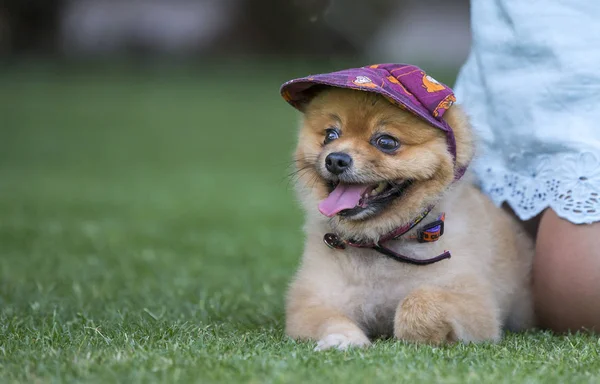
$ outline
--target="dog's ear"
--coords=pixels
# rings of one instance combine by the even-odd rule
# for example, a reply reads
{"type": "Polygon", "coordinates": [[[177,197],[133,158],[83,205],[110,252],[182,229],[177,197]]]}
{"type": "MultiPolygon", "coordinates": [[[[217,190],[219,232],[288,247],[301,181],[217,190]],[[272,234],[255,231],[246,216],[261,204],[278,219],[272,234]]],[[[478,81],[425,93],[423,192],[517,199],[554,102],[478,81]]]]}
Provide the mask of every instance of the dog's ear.
{"type": "Polygon", "coordinates": [[[450,126],[454,133],[456,144],[457,160],[456,158],[457,167],[461,168],[467,166],[473,158],[475,151],[475,136],[468,117],[460,105],[455,104],[444,113],[443,118],[450,126]]]}

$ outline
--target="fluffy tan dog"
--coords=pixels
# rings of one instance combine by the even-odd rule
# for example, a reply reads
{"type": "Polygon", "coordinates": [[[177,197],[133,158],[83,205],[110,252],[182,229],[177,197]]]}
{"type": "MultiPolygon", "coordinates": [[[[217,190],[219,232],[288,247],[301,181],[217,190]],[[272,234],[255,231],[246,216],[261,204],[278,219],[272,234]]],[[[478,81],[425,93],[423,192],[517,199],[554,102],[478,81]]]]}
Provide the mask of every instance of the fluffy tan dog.
{"type": "Polygon", "coordinates": [[[306,242],[301,264],[288,293],[286,331],[293,338],[318,341],[318,350],[370,345],[372,338],[392,336],[402,340],[435,344],[458,341],[475,342],[499,340],[503,328],[520,330],[533,326],[533,318],[529,276],[533,253],[532,243],[512,218],[494,205],[471,184],[468,175],[455,182],[455,169],[467,166],[474,154],[473,132],[459,105],[450,106],[442,118],[453,129],[456,142],[456,159],[449,150],[444,132],[376,93],[325,86],[312,97],[305,107],[295,156],[298,172],[297,193],[306,212],[306,242]],[[411,222],[416,225],[398,238],[378,243],[391,232],[410,227],[411,222]],[[432,222],[438,225],[431,238],[423,239],[423,227],[432,222]],[[367,244],[386,245],[380,251],[367,244]],[[439,217],[444,223],[443,235],[439,230],[439,217]],[[417,222],[433,206],[427,217],[417,222]]]}

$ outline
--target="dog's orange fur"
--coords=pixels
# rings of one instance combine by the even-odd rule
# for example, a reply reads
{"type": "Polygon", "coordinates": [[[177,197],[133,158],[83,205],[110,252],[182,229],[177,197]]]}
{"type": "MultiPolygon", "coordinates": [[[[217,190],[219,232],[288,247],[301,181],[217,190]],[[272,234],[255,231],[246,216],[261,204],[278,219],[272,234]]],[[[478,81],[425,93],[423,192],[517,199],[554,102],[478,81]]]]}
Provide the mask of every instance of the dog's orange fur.
{"type": "MultiPolygon", "coordinates": [[[[470,341],[498,340],[503,326],[518,330],[533,326],[529,280],[533,249],[531,240],[518,230],[520,226],[472,186],[467,176],[454,184],[454,164],[443,132],[373,93],[335,88],[329,88],[317,94],[305,110],[295,156],[300,173],[296,191],[306,211],[306,242],[302,263],[288,293],[286,331],[293,338],[319,341],[318,349],[369,345],[369,337],[394,336],[404,340],[437,344],[455,340],[470,341]],[[318,202],[327,196],[324,161],[328,153],[342,151],[352,155],[354,170],[361,183],[370,184],[385,180],[413,179],[415,183],[379,215],[359,220],[340,217],[327,218],[317,211],[318,202]],[[453,258],[426,266],[415,266],[394,261],[370,249],[348,248],[342,251],[329,249],[322,241],[324,233],[334,232],[344,238],[359,240],[376,240],[382,235],[408,222],[432,203],[435,207],[428,219],[446,211],[446,232],[436,243],[422,244],[405,240],[414,230],[401,239],[386,244],[398,252],[418,258],[430,258],[450,249],[453,258]],[[384,132],[397,138],[401,145],[395,154],[384,154],[369,142],[374,132],[384,132]],[[339,139],[323,146],[325,128],[337,126],[343,132],[339,139]]],[[[454,131],[457,144],[457,166],[468,165],[474,154],[474,139],[468,120],[456,104],[443,116],[454,131]]]]}

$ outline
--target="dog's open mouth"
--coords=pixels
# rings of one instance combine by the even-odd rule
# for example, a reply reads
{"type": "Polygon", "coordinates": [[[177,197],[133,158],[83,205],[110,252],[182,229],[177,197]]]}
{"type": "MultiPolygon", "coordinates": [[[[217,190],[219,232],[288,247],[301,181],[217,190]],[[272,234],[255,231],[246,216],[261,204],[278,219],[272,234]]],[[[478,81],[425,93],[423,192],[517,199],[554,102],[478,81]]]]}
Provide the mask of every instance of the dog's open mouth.
{"type": "Polygon", "coordinates": [[[391,182],[385,181],[375,184],[348,184],[344,183],[330,184],[331,191],[328,197],[320,202],[319,207],[319,211],[326,216],[331,217],[338,215],[348,217],[356,215],[368,209],[377,210],[384,208],[389,203],[393,200],[403,195],[406,189],[413,183],[409,180],[398,182],[391,182]]]}

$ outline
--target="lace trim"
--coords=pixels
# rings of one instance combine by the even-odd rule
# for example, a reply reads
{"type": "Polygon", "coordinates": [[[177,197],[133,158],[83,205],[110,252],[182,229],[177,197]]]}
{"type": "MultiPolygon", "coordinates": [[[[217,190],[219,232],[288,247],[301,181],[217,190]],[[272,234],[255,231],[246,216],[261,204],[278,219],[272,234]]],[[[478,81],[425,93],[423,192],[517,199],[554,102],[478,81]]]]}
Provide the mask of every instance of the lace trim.
{"type": "Polygon", "coordinates": [[[482,161],[475,163],[475,172],[478,176],[481,188],[499,207],[504,201],[508,203],[519,217],[523,220],[531,219],[550,206],[559,216],[576,224],[590,223],[600,221],[600,162],[595,154],[590,151],[577,154],[565,153],[540,156],[537,160],[537,164],[532,164],[532,168],[517,172],[506,169],[504,165],[494,166],[492,162],[482,161]]]}

